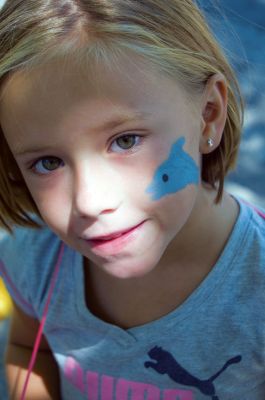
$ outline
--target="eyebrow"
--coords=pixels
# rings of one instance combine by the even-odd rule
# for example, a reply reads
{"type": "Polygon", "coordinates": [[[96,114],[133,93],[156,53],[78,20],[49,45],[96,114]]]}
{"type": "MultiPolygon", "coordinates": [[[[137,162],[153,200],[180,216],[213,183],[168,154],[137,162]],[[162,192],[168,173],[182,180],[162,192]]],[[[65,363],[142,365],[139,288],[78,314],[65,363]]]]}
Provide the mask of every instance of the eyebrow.
{"type": "MultiPolygon", "coordinates": [[[[93,129],[94,132],[97,132],[107,130],[111,130],[117,128],[122,125],[126,123],[135,121],[140,119],[145,120],[152,115],[154,115],[150,112],[144,112],[136,111],[136,112],[113,116],[107,120],[101,125],[100,126],[93,129]]],[[[19,150],[20,151],[15,151],[13,152],[15,156],[22,156],[26,154],[33,154],[41,152],[50,151],[55,149],[51,146],[34,146],[36,147],[31,147],[19,150]]]]}

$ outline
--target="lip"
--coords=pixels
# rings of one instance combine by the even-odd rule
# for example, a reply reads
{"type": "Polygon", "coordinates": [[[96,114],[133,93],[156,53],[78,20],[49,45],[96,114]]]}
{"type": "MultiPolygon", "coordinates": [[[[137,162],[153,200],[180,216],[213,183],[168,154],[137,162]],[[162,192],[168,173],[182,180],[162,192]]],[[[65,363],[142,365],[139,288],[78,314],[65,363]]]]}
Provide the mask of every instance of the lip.
{"type": "MultiPolygon", "coordinates": [[[[129,230],[123,232],[120,236],[112,238],[107,240],[93,239],[86,240],[86,241],[91,249],[97,253],[112,254],[119,252],[125,246],[136,238],[139,232],[146,221],[144,221],[129,230]]],[[[115,235],[120,233],[116,232],[115,235]]],[[[110,235],[113,236],[114,234],[110,235]]]]}
{"type": "Polygon", "coordinates": [[[131,231],[141,224],[142,223],[140,223],[131,228],[114,232],[110,234],[106,235],[105,235],[94,237],[87,239],[89,241],[105,241],[115,239],[120,236],[126,233],[131,231]]]}

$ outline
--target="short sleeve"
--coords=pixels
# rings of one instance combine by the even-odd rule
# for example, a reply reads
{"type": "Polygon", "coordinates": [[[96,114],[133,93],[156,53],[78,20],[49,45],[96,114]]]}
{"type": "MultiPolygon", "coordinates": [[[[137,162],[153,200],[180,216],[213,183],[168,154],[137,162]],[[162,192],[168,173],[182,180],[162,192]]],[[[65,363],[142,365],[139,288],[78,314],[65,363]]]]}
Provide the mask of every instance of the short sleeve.
{"type": "Polygon", "coordinates": [[[0,231],[0,274],[14,302],[28,315],[33,318],[40,319],[43,311],[43,306],[48,290],[54,264],[57,256],[60,240],[46,227],[39,229],[16,227],[12,234],[4,231],[0,231]]]}
{"type": "Polygon", "coordinates": [[[19,249],[16,242],[16,237],[14,237],[8,233],[1,231],[0,236],[0,274],[3,279],[9,293],[16,304],[27,314],[32,317],[36,317],[34,310],[28,299],[28,295],[27,282],[24,282],[25,277],[26,276],[22,277],[21,269],[19,272],[19,265],[22,260],[19,249]]]}

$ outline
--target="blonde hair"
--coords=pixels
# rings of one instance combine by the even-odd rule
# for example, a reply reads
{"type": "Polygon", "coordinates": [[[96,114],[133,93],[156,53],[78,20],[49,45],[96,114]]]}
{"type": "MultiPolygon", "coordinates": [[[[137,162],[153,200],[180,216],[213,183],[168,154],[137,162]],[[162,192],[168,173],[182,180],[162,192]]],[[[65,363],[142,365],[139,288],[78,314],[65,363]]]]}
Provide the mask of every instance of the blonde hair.
{"type": "MultiPolygon", "coordinates": [[[[117,55],[131,51],[141,56],[159,70],[183,85],[189,94],[202,93],[209,78],[216,73],[221,73],[225,76],[228,87],[228,115],[221,142],[215,151],[202,157],[202,179],[217,190],[216,204],[221,201],[225,175],[235,166],[239,145],[243,121],[243,101],[235,75],[226,58],[213,36],[205,19],[195,2],[190,0],[7,0],[0,13],[0,89],[12,74],[20,70],[28,70],[49,61],[74,54],[80,65],[92,63],[112,63],[117,55]]],[[[38,228],[38,224],[32,217],[32,213],[41,217],[6,142],[0,126],[0,225],[12,232],[12,224],[38,228]]]]}

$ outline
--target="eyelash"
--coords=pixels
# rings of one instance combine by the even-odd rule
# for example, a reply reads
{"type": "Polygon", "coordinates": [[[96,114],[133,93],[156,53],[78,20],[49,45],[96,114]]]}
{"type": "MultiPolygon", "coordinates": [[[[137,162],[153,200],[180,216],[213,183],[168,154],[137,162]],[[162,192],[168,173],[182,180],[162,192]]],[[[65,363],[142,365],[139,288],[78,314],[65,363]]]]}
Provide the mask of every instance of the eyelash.
{"type": "MultiPolygon", "coordinates": [[[[44,173],[38,172],[36,168],[38,164],[45,160],[56,160],[60,161],[60,158],[53,156],[47,156],[39,158],[32,163],[29,168],[31,170],[36,174],[41,176],[45,176],[49,175],[58,169],[60,167],[53,169],[55,170],[48,171],[50,170],[46,170],[46,173],[44,173]]],[[[121,152],[118,152],[118,154],[129,154],[134,153],[134,149],[142,144],[144,137],[140,135],[134,134],[125,134],[116,138],[112,141],[111,145],[116,142],[120,139],[125,138],[138,138],[139,142],[138,143],[133,145],[132,148],[128,149],[121,152]]]]}

